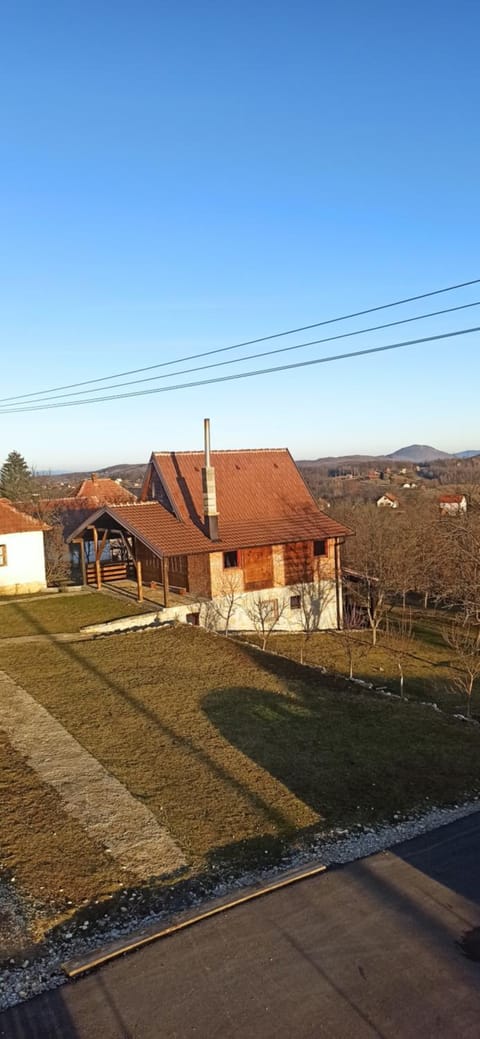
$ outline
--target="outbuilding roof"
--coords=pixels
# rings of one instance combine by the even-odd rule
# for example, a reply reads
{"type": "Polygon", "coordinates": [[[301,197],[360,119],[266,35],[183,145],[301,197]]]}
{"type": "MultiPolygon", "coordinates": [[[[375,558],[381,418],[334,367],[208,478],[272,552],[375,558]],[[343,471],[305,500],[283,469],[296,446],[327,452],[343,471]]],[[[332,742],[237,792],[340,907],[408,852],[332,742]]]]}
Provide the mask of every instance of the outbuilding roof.
{"type": "Polygon", "coordinates": [[[0,498],[0,535],[41,531],[45,531],[50,529],[49,525],[42,522],[16,508],[8,499],[0,498]]]}

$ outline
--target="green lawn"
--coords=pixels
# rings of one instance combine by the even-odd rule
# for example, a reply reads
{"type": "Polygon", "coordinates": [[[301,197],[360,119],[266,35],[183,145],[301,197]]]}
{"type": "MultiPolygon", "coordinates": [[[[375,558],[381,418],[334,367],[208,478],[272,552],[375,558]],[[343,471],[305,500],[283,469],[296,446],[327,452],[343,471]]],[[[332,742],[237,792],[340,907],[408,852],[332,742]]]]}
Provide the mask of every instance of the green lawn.
{"type": "Polygon", "coordinates": [[[24,600],[20,597],[0,604],[0,639],[15,636],[79,631],[82,626],[151,611],[152,607],[142,607],[133,602],[123,601],[105,593],[86,592],[67,595],[52,595],[47,597],[24,600]]]}

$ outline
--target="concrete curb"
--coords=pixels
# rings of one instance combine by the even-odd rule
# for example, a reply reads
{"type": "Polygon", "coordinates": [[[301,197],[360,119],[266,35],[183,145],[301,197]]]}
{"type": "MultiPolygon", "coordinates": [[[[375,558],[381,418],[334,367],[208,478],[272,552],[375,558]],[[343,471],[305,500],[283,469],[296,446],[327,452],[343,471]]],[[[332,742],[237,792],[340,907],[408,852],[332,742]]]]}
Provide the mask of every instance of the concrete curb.
{"type": "Polygon", "coordinates": [[[328,870],[324,864],[308,870],[292,871],[281,879],[259,888],[253,888],[235,899],[226,901],[214,901],[209,908],[199,913],[181,918],[171,925],[159,930],[157,927],[139,932],[127,940],[123,939],[94,952],[82,960],[71,960],[62,965],[62,969],[68,978],[72,979],[147,945],[175,934],[205,920],[262,897],[286,887],[321,874],[328,870]]]}

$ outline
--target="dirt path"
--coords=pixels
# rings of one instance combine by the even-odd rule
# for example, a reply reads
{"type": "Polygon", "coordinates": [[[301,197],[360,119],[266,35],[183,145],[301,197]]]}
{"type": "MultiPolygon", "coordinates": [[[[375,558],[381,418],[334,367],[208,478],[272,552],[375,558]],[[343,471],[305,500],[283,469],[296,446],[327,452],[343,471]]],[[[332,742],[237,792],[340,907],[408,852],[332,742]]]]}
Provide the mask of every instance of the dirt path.
{"type": "Polygon", "coordinates": [[[4,672],[0,671],[0,727],[4,730],[13,746],[44,781],[52,785],[61,797],[66,809],[82,824],[89,835],[100,841],[108,852],[123,866],[143,879],[172,874],[186,864],[183,854],[167,830],[160,826],[152,813],[139,801],[90,754],[70,734],[51,714],[4,672]]]}

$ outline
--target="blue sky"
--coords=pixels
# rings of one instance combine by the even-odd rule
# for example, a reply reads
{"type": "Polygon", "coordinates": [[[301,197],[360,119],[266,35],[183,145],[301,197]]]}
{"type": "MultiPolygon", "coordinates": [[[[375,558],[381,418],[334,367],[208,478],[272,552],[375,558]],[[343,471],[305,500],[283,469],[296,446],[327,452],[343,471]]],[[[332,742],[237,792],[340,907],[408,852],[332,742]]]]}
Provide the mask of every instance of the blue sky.
{"type": "MultiPolygon", "coordinates": [[[[243,4],[177,2],[17,3],[2,5],[0,43],[0,332],[3,396],[33,391],[184,356],[480,276],[479,145],[478,125],[480,8],[474,0],[391,4],[383,0],[243,4]]],[[[477,334],[403,351],[266,377],[107,404],[0,417],[1,456],[16,448],[37,468],[87,468],[147,458],[151,450],[201,447],[203,416],[211,416],[214,447],[289,446],[297,457],[389,451],[409,442],[431,443],[444,449],[480,448],[478,413],[480,338],[477,334]]],[[[480,324],[480,308],[346,341],[346,350],[480,324]]],[[[480,286],[408,307],[409,315],[480,298],[480,286]]],[[[328,345],[298,351],[298,360],[332,352],[328,345]]],[[[360,320],[331,329],[338,332],[376,322],[360,320]]]]}

